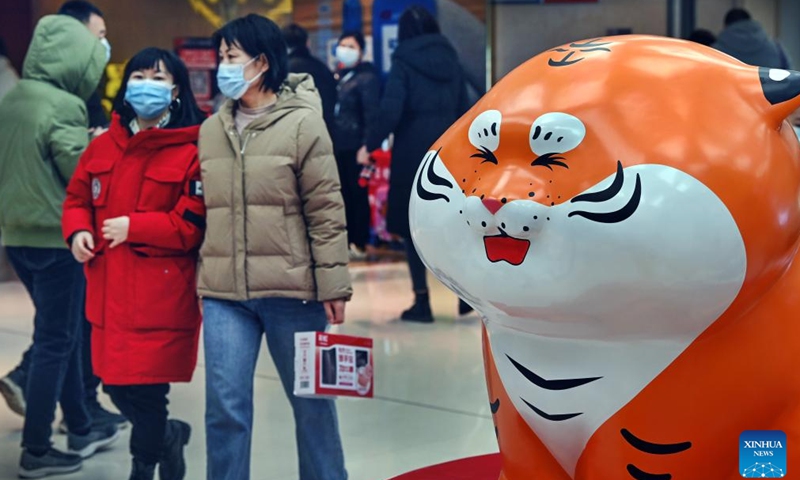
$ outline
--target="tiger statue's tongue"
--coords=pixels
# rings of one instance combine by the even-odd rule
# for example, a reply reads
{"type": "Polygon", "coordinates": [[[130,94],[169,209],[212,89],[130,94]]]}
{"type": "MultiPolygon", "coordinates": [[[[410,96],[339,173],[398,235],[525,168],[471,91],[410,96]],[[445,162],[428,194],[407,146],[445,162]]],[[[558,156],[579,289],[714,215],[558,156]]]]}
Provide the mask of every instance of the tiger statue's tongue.
{"type": "Polygon", "coordinates": [[[487,258],[493,263],[505,261],[512,265],[517,266],[522,264],[530,247],[530,241],[518,239],[505,235],[491,236],[484,237],[484,241],[487,258]]]}

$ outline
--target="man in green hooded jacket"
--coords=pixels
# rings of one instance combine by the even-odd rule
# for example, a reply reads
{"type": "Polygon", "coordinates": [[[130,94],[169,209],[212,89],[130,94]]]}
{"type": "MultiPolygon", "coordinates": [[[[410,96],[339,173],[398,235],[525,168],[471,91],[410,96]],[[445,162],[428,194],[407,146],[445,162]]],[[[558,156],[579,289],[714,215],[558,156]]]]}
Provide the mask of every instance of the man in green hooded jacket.
{"type": "Polygon", "coordinates": [[[45,475],[67,473],[80,469],[83,460],[116,440],[118,433],[116,425],[93,428],[84,403],[79,352],[76,347],[80,330],[82,296],[75,291],[82,274],[81,266],[73,259],[61,236],[61,209],[65,196],[65,189],[89,140],[85,101],[97,87],[106,64],[106,48],[80,21],[63,15],[43,17],[38,23],[23,66],[22,79],[0,102],[0,237],[7,250],[10,262],[29,293],[36,309],[31,365],[25,392],[27,400],[19,474],[23,478],[38,478],[45,475]],[[52,429],[57,403],[60,403],[69,431],[67,453],[54,449],[51,442],[52,429]]]}
{"type": "MultiPolygon", "coordinates": [[[[80,346],[82,361],[82,373],[86,405],[94,425],[114,423],[122,429],[128,426],[127,419],[122,415],[108,411],[99,403],[97,390],[101,383],[99,378],[95,376],[91,362],[91,324],[83,319],[80,346]]],[[[30,368],[32,348],[29,348],[23,355],[20,362],[5,376],[0,379],[0,394],[12,411],[24,417],[26,404],[24,388],[27,383],[27,376],[30,368]]],[[[110,59],[110,45],[106,39],[107,30],[103,14],[95,5],[84,0],[68,0],[59,8],[58,15],[67,15],[80,21],[94,35],[99,38],[106,49],[106,58],[110,59]]],[[[86,104],[91,134],[95,138],[106,130],[107,123],[100,101],[99,94],[95,91],[86,104]],[[100,112],[95,111],[99,108],[100,112]]],[[[4,252],[0,246],[0,278],[2,273],[4,252]]],[[[62,421],[59,426],[60,432],[67,433],[67,425],[62,421]]]]}

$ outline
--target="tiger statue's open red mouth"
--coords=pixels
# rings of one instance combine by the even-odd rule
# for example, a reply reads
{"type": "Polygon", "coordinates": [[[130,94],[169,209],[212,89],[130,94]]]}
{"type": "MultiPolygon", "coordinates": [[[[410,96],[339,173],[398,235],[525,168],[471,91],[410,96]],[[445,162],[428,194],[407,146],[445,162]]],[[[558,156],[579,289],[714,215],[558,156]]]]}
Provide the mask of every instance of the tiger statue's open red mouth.
{"type": "Polygon", "coordinates": [[[489,261],[493,263],[504,261],[512,265],[517,266],[522,264],[530,248],[530,241],[511,237],[505,234],[484,237],[484,242],[486,254],[489,261]]]}

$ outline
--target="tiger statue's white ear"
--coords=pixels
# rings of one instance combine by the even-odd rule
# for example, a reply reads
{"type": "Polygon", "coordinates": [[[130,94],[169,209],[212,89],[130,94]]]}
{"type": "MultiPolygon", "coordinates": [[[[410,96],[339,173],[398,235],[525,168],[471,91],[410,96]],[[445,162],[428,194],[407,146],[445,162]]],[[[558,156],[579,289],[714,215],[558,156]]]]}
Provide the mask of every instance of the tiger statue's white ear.
{"type": "Polygon", "coordinates": [[[500,131],[502,120],[502,113],[497,110],[487,110],[476,117],[473,121],[469,129],[468,135],[470,143],[475,147],[480,150],[486,149],[493,152],[499,148],[500,138],[500,131]]]}

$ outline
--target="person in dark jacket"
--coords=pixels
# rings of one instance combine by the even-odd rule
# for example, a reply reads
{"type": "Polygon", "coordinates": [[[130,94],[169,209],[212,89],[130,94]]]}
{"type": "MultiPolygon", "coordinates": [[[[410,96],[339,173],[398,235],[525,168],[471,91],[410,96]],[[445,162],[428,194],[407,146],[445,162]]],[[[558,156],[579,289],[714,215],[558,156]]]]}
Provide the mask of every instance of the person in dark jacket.
{"type": "Polygon", "coordinates": [[[284,28],[282,32],[289,50],[288,63],[290,73],[307,73],[312,77],[322,100],[323,118],[331,137],[334,137],[334,110],[337,100],[337,83],[335,77],[326,64],[312,55],[308,47],[308,35],[305,29],[295,23],[284,28]]]}
{"type": "MultiPolygon", "coordinates": [[[[424,155],[439,137],[467,110],[469,105],[464,78],[457,54],[450,42],[441,34],[435,18],[422,7],[412,6],[403,13],[399,22],[399,44],[392,57],[392,64],[374,127],[370,130],[365,147],[359,153],[359,163],[365,164],[369,162],[368,152],[376,151],[389,133],[394,133],[387,221],[388,231],[404,237],[415,296],[415,304],[403,313],[400,318],[408,321],[433,322],[429,299],[425,267],[416,251],[411,238],[409,223],[409,204],[414,176],[424,155]]],[[[459,308],[460,313],[467,313],[471,308],[462,302],[459,308]]]]}
{"type": "Polygon", "coordinates": [[[739,8],[732,8],[726,15],[724,28],[713,47],[736,58],[749,65],[771,68],[790,69],[791,66],[785,53],[780,45],[774,40],[770,38],[759,23],[754,20],[746,10],[739,8]]]}
{"type": "Polygon", "coordinates": [[[351,260],[359,260],[365,257],[364,250],[370,238],[370,207],[367,189],[357,184],[363,167],[357,163],[357,153],[366,142],[376,118],[380,95],[380,83],[377,72],[373,64],[363,61],[365,42],[363,35],[359,32],[344,32],[340,38],[336,51],[336,56],[341,68],[339,72],[339,99],[335,110],[336,134],[334,142],[346,211],[351,260]]]}
{"type": "Polygon", "coordinates": [[[695,29],[686,39],[703,45],[712,46],[717,40],[716,35],[712,32],[706,29],[695,29]]]}

